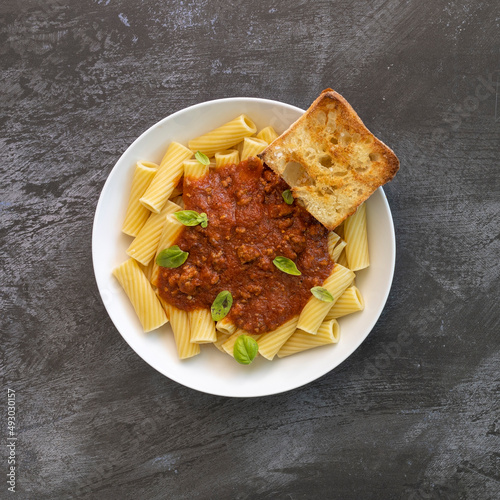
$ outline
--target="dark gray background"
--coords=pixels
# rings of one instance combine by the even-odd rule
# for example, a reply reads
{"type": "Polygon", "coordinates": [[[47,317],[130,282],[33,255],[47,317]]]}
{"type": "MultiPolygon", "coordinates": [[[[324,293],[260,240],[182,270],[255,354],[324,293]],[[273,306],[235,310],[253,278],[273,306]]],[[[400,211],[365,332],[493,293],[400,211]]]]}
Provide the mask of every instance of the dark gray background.
{"type": "MultiPolygon", "coordinates": [[[[0,435],[5,445],[7,386],[17,393],[17,498],[46,499],[82,496],[98,499],[293,499],[495,499],[500,496],[499,347],[499,217],[500,77],[498,1],[359,1],[315,2],[48,0],[1,1],[1,106],[2,140],[0,202],[2,255],[1,294],[1,365],[3,384],[0,435]],[[401,161],[401,170],[386,191],[393,213],[397,239],[397,264],[393,287],[385,310],[366,342],[341,367],[303,388],[270,398],[238,400],[200,394],[174,383],[150,368],[122,339],[105,312],[94,281],[91,258],[91,232],[94,211],[103,183],[119,156],[136,137],[161,118],[200,101],[231,96],[254,96],[279,100],[305,108],[328,85],[345,95],[371,130],[394,149],[401,161]]],[[[1,478],[7,473],[6,452],[2,445],[1,478]]],[[[13,498],[2,478],[0,498],[13,498]]]]}

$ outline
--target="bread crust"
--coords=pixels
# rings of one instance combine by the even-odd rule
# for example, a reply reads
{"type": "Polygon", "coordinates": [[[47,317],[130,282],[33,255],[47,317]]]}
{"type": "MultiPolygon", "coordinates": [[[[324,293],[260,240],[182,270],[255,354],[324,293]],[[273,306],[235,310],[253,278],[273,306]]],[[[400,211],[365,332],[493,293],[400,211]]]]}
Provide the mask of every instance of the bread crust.
{"type": "Polygon", "coordinates": [[[258,156],[272,169],[283,177],[291,187],[292,194],[321,222],[331,231],[350,215],[380,186],[391,180],[399,169],[399,160],[391,149],[369,131],[347,100],[329,87],[323,91],[304,114],[258,156]]]}

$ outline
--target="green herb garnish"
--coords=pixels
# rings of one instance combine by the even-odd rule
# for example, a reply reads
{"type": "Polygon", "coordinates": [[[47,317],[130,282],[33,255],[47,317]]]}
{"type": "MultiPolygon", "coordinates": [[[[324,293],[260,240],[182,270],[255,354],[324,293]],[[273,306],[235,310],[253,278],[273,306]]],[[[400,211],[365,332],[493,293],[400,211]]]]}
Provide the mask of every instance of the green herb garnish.
{"type": "Polygon", "coordinates": [[[291,190],[287,189],[289,190],[285,190],[282,194],[282,196],[286,204],[291,205],[292,205],[294,200],[291,190]]]}
{"type": "Polygon", "coordinates": [[[247,365],[251,363],[256,356],[258,351],[258,345],[256,341],[251,337],[247,335],[240,335],[236,340],[233,350],[233,354],[235,359],[238,363],[247,365]]]}
{"type": "Polygon", "coordinates": [[[207,155],[206,155],[200,151],[198,151],[195,153],[195,157],[197,161],[204,165],[208,165],[210,164],[210,160],[207,155]]]}
{"type": "Polygon", "coordinates": [[[297,268],[295,263],[291,260],[282,256],[278,256],[273,260],[273,264],[280,270],[285,273],[292,275],[300,275],[302,274],[297,268]]]}
{"type": "Polygon", "coordinates": [[[223,319],[229,312],[231,308],[233,301],[232,296],[230,292],[226,290],[219,293],[215,299],[211,307],[211,313],[213,321],[219,321],[223,319]]]}
{"type": "Polygon", "coordinates": [[[199,224],[204,228],[206,228],[208,223],[208,218],[206,213],[199,214],[198,212],[191,210],[184,210],[173,213],[177,220],[186,226],[195,226],[199,224]]]}
{"type": "Polygon", "coordinates": [[[176,245],[162,251],[157,255],[156,262],[159,266],[167,268],[176,268],[181,266],[188,259],[189,253],[183,251],[176,245]]]}
{"type": "Polygon", "coordinates": [[[325,302],[333,302],[333,297],[331,293],[326,289],[322,287],[317,286],[310,289],[311,293],[318,299],[325,302]]]}

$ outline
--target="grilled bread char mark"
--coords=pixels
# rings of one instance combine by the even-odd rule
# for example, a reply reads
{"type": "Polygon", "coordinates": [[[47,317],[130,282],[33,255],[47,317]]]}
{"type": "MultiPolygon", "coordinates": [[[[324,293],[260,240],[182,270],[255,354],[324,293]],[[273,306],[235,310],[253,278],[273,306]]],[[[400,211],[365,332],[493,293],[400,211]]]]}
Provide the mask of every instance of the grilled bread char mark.
{"type": "Polygon", "coordinates": [[[275,140],[258,156],[290,185],[294,198],[298,199],[312,215],[331,231],[350,215],[380,186],[391,180],[399,169],[399,161],[393,151],[369,131],[349,103],[339,94],[331,89],[325,89],[303,115],[275,140]]]}

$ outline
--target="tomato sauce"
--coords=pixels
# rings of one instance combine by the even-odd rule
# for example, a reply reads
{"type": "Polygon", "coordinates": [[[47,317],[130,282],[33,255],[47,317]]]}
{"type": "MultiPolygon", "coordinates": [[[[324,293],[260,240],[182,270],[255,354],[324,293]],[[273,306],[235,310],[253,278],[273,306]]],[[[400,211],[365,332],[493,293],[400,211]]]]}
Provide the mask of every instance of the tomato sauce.
{"type": "Polygon", "coordinates": [[[160,268],[158,286],[161,297],[182,310],[210,308],[218,293],[224,290],[230,291],[233,297],[233,304],[228,317],[239,327],[250,333],[263,333],[273,330],[301,311],[311,296],[310,288],[320,286],[329,275],[333,266],[327,247],[327,230],[295,201],[290,205],[285,203],[282,193],[290,187],[257,158],[251,158],[238,164],[222,167],[199,179],[185,178],[183,198],[187,209],[208,214],[208,227],[185,227],[175,243],[184,251],[189,252],[189,257],[183,265],[174,269],[160,268]],[[276,256],[286,257],[294,261],[302,274],[297,276],[287,274],[279,270],[272,262],[276,256]]]}

